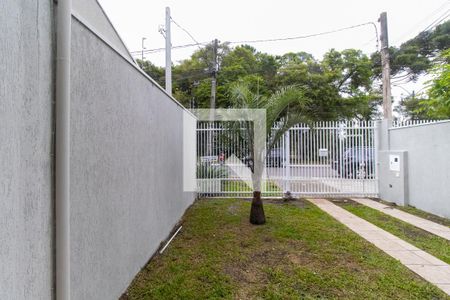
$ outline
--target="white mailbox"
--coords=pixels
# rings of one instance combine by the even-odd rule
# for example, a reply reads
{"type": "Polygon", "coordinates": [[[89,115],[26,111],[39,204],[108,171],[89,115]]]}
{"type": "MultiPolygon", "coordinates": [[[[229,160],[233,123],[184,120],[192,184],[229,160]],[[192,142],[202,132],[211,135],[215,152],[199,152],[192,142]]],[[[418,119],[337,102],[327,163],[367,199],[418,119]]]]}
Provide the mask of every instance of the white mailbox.
{"type": "Polygon", "coordinates": [[[320,149],[319,150],[319,157],[327,157],[328,155],[328,149],[326,148],[322,148],[320,149]]]}
{"type": "Polygon", "coordinates": [[[398,155],[389,155],[389,165],[390,171],[400,172],[400,156],[398,155]]]}

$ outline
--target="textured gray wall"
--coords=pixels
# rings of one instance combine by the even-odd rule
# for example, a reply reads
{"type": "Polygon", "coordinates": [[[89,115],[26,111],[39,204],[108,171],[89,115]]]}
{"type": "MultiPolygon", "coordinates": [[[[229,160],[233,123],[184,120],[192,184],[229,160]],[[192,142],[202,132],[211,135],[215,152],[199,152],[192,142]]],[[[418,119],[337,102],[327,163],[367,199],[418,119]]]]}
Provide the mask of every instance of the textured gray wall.
{"type": "Polygon", "coordinates": [[[135,275],[151,256],[194,199],[194,194],[182,192],[182,109],[154,84],[92,33],[77,20],[73,19],[72,53],[71,136],[71,239],[72,299],[116,299],[126,288],[135,275]]]}
{"type": "Polygon", "coordinates": [[[97,0],[72,0],[72,10],[74,14],[81,18],[85,22],[86,22],[95,29],[95,31],[99,34],[111,45],[123,55],[130,59],[131,62],[133,57],[129,54],[128,50],[120,37],[100,5],[97,0]]]}
{"type": "Polygon", "coordinates": [[[448,122],[402,128],[390,129],[389,134],[390,150],[406,150],[408,153],[408,170],[409,204],[421,209],[432,213],[450,218],[450,121],[448,122]]]}
{"type": "Polygon", "coordinates": [[[52,45],[53,0],[1,0],[0,5],[0,299],[51,299],[52,291],[52,205],[51,142],[53,86],[52,45]]]}

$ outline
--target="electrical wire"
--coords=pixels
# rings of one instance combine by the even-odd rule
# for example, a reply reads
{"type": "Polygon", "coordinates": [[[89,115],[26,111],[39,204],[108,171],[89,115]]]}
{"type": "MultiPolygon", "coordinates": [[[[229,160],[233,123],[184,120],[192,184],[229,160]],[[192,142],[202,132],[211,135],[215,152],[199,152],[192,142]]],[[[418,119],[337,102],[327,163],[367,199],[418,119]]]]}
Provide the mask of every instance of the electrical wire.
{"type": "Polygon", "coordinates": [[[194,38],[192,34],[180,25],[171,17],[170,17],[172,22],[183,31],[196,43],[199,48],[201,48],[200,46],[201,44],[194,38]]]}
{"type": "MultiPolygon", "coordinates": [[[[246,44],[265,43],[270,42],[283,41],[303,39],[332,34],[364,26],[370,25],[374,27],[375,31],[376,38],[377,44],[377,50],[379,49],[378,34],[378,30],[376,24],[373,22],[368,22],[331,30],[312,34],[297,36],[280,38],[262,39],[251,40],[231,41],[227,43],[232,44],[246,44]]],[[[195,46],[206,45],[210,42],[205,42],[199,43],[194,39],[195,43],[175,46],[172,47],[172,49],[181,49],[195,46]]],[[[165,48],[158,48],[154,49],[149,49],[144,51],[144,54],[154,53],[158,52],[165,51],[165,48]]],[[[131,54],[142,54],[142,50],[140,50],[131,52],[131,54]]]]}
{"type": "Polygon", "coordinates": [[[404,33],[398,38],[393,41],[392,44],[394,44],[398,42],[398,41],[402,39],[406,36],[413,32],[416,27],[420,24],[427,20],[439,12],[446,6],[450,3],[449,1],[447,1],[441,5],[437,8],[430,14],[428,15],[419,22],[414,25],[411,29],[404,33]]]}
{"type": "Polygon", "coordinates": [[[423,30],[422,29],[421,33],[432,29],[437,26],[443,21],[447,18],[449,17],[450,13],[449,14],[450,10],[449,8],[443,15],[434,21],[423,30]]]}
{"type": "Polygon", "coordinates": [[[280,38],[264,39],[251,40],[231,41],[228,43],[232,44],[247,44],[262,43],[269,42],[284,41],[291,40],[304,39],[314,37],[331,34],[340,32],[364,26],[370,25],[377,26],[372,22],[365,22],[367,23],[363,23],[346,27],[341,28],[333,30],[326,31],[318,33],[311,34],[291,37],[280,38]]]}
{"type": "MultiPolygon", "coordinates": [[[[204,46],[208,44],[210,42],[206,42],[202,43],[195,43],[173,46],[172,45],[172,49],[181,49],[190,47],[194,47],[200,45],[204,46]]],[[[144,54],[148,54],[160,52],[165,51],[165,47],[160,48],[150,49],[144,50],[144,54]]],[[[129,52],[133,55],[142,53],[142,50],[138,50],[136,51],[129,52]]]]}

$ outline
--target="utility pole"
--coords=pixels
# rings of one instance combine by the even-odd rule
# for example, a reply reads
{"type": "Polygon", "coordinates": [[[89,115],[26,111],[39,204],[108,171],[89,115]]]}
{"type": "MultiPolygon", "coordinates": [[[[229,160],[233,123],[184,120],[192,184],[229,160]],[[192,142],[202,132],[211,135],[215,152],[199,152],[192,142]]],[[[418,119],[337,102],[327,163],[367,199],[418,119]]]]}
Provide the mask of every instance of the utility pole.
{"type": "Polygon", "coordinates": [[[144,59],[144,50],[146,49],[144,43],[144,42],[146,39],[144,36],[142,39],[142,48],[141,59],[143,63],[144,59]]]}
{"type": "Polygon", "coordinates": [[[211,92],[210,107],[211,109],[215,109],[216,103],[216,91],[217,81],[218,61],[217,57],[218,53],[218,41],[216,38],[213,43],[213,66],[211,74],[211,92]]]}
{"type": "MultiPolygon", "coordinates": [[[[214,112],[216,105],[216,90],[217,80],[218,62],[217,58],[218,46],[218,41],[216,38],[213,42],[213,64],[211,72],[211,87],[210,110],[210,122],[208,125],[210,129],[211,127],[212,121],[214,121],[215,117],[215,112],[214,112]]],[[[208,133],[207,140],[208,138],[207,145],[207,152],[210,157],[213,153],[212,145],[213,141],[213,135],[211,130],[209,130],[208,133]]]]}
{"type": "Polygon", "coordinates": [[[381,38],[381,52],[382,74],[383,100],[383,111],[384,119],[392,120],[392,113],[391,94],[390,71],[389,47],[388,38],[387,13],[382,12],[379,19],[381,31],[380,40],[381,38]]]}
{"type": "Polygon", "coordinates": [[[165,42],[166,40],[165,48],[166,56],[165,77],[165,86],[166,92],[170,95],[172,95],[172,80],[171,49],[172,45],[171,44],[171,31],[170,29],[171,23],[170,8],[166,7],[165,31],[165,42]]]}

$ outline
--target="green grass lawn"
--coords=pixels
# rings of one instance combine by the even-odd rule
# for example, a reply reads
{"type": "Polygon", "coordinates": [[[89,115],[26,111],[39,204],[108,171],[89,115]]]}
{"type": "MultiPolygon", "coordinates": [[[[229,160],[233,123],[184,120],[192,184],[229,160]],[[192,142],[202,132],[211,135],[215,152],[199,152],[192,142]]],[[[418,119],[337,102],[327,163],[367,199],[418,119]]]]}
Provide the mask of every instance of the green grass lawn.
{"type": "Polygon", "coordinates": [[[416,208],[412,206],[398,206],[392,203],[388,202],[375,198],[372,199],[374,200],[390,206],[395,207],[395,208],[406,212],[417,216],[437,223],[445,226],[450,227],[450,220],[445,218],[434,215],[423,211],[416,208]]]}
{"type": "Polygon", "coordinates": [[[284,203],[280,201],[265,202],[267,224],[260,226],[250,225],[248,221],[250,202],[242,200],[227,199],[199,200],[185,214],[182,230],[163,254],[155,256],[150,262],[136,277],[127,291],[127,298],[132,299],[335,299],[449,299],[446,295],[370,244],[313,205],[303,201],[284,203]]]}
{"type": "Polygon", "coordinates": [[[390,216],[371,208],[350,200],[345,202],[334,200],[333,203],[337,204],[354,214],[393,234],[402,239],[425,251],[450,264],[450,241],[423,230],[412,225],[390,216]]]}
{"type": "MultiPolygon", "coordinates": [[[[247,183],[241,180],[222,180],[222,191],[227,192],[245,192],[249,193],[249,196],[252,196],[253,191],[252,187],[252,183],[251,181],[247,182],[247,183]]],[[[264,192],[264,196],[269,196],[273,194],[278,194],[282,192],[282,189],[273,181],[267,180],[262,183],[262,190],[265,191],[271,191],[269,192],[264,192]]]]}

